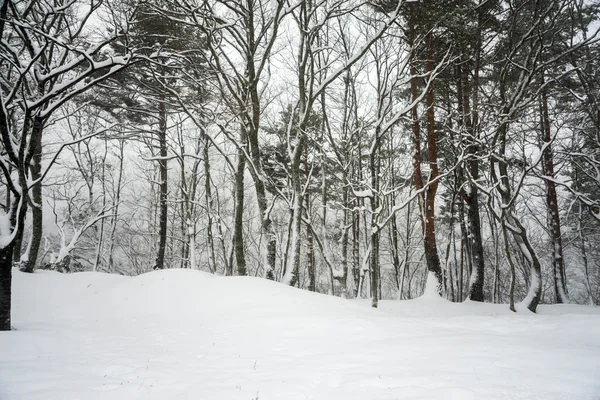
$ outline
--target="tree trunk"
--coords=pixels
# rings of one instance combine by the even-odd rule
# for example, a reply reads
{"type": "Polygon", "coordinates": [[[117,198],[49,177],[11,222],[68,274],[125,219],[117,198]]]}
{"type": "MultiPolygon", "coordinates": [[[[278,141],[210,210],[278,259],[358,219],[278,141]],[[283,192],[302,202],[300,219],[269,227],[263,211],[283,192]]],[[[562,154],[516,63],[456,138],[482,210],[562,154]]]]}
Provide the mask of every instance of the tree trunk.
{"type": "MultiPolygon", "coordinates": [[[[530,311],[535,312],[541,298],[542,283],[541,274],[541,265],[537,256],[529,240],[526,230],[517,217],[514,215],[513,206],[509,206],[513,200],[511,190],[510,182],[508,178],[508,168],[505,156],[506,146],[506,136],[508,129],[508,122],[504,122],[499,128],[497,144],[498,153],[493,155],[490,164],[490,169],[492,180],[500,196],[503,212],[502,218],[506,228],[510,231],[522,255],[529,265],[531,278],[529,291],[523,302],[530,311]]],[[[509,110],[505,110],[507,116],[509,110]]]]}
{"type": "Polygon", "coordinates": [[[348,189],[344,187],[343,192],[343,216],[342,239],[342,258],[341,262],[343,275],[342,274],[341,285],[342,291],[341,295],[343,298],[347,298],[348,272],[348,255],[349,233],[349,220],[348,199],[348,189]]]}
{"type": "MultiPolygon", "coordinates": [[[[96,272],[103,262],[102,252],[104,241],[105,221],[103,218],[100,222],[99,232],[97,232],[96,257],[94,262],[93,271],[96,272]]],[[[107,196],[106,181],[106,163],[108,152],[108,141],[104,139],[104,152],[102,161],[101,174],[102,198],[102,209],[104,210],[106,207],[107,196]]]]}
{"type": "Polygon", "coordinates": [[[209,154],[209,148],[210,142],[206,136],[206,132],[202,132],[204,137],[203,150],[203,160],[205,179],[205,199],[207,211],[207,238],[209,250],[209,255],[210,263],[209,268],[213,273],[217,272],[217,267],[213,231],[213,220],[214,202],[212,197],[211,182],[211,176],[209,154]]]}
{"type": "MultiPolygon", "coordinates": [[[[20,264],[21,260],[21,252],[23,235],[22,233],[16,237],[15,238],[13,246],[12,256],[12,260],[13,264],[20,264]]],[[[8,187],[7,190],[9,190],[8,187]]]]}
{"type": "MultiPolygon", "coordinates": [[[[408,272],[410,274],[410,267],[409,263],[410,253],[410,239],[411,233],[410,226],[411,204],[412,203],[408,203],[406,211],[406,222],[405,239],[404,258],[402,264],[402,269],[400,283],[399,288],[398,299],[401,300],[405,298],[404,294],[405,278],[408,272]]],[[[410,297],[410,290],[409,295],[410,297]]]]}
{"type": "MultiPolygon", "coordinates": [[[[4,247],[0,248],[0,331],[7,331],[11,330],[11,312],[12,290],[12,268],[13,250],[14,240],[4,247]]],[[[27,210],[27,200],[14,196],[13,201],[9,206],[9,210],[11,233],[15,233],[17,238],[22,232],[27,210]]],[[[19,183],[21,187],[25,187],[27,180],[23,166],[18,170],[19,176],[19,183]]]]}
{"type": "Polygon", "coordinates": [[[229,276],[233,276],[233,263],[231,259],[227,257],[227,252],[225,242],[225,236],[223,230],[223,224],[221,216],[220,202],[218,189],[215,187],[213,182],[213,186],[215,190],[216,202],[217,223],[216,224],[220,247],[222,255],[226,273],[229,276]]]}
{"type": "Polygon", "coordinates": [[[124,155],[125,139],[119,139],[119,169],[117,181],[116,191],[113,203],[114,216],[111,219],[111,228],[109,243],[108,266],[109,272],[113,272],[114,268],[114,256],[115,238],[118,219],[118,214],[120,202],[121,193],[121,189],[123,174],[124,155]]]}
{"type": "MultiPolygon", "coordinates": [[[[292,172],[292,183],[294,191],[294,195],[292,213],[292,222],[291,257],[291,262],[288,263],[288,269],[285,274],[283,281],[291,286],[296,286],[299,282],[299,272],[301,240],[300,239],[302,223],[303,202],[302,187],[299,176],[294,177],[294,172],[292,172]]],[[[296,175],[300,175],[298,171],[296,175]]],[[[292,169],[295,168],[292,164],[292,169]]]]}
{"type": "Polygon", "coordinates": [[[588,290],[589,305],[593,306],[595,305],[592,288],[589,277],[589,266],[586,248],[585,237],[582,228],[581,224],[582,218],[582,211],[583,207],[580,201],[577,206],[579,206],[577,220],[577,226],[579,238],[581,245],[581,252],[584,269],[584,279],[586,284],[587,292],[588,290]]]}
{"type": "MultiPolygon", "coordinates": [[[[420,124],[417,107],[411,109],[412,128],[414,184],[417,191],[421,191],[418,197],[420,210],[422,229],[424,240],[424,250],[428,271],[433,272],[436,279],[437,291],[441,296],[442,275],[435,236],[435,196],[437,189],[437,181],[430,183],[425,189],[421,168],[421,139],[420,124]]],[[[438,175],[437,156],[435,132],[434,107],[434,96],[432,84],[430,85],[425,96],[426,109],[427,143],[429,162],[431,170],[428,182],[432,182],[438,175]]],[[[417,71],[415,59],[416,50],[415,45],[416,39],[414,10],[411,9],[409,25],[409,38],[410,54],[409,52],[411,101],[415,102],[419,97],[417,84],[417,71]]],[[[433,69],[433,54],[430,31],[428,26],[428,32],[426,36],[427,57],[426,64],[426,72],[431,73],[433,69]]]]}
{"type": "MultiPolygon", "coordinates": [[[[311,226],[309,221],[306,225],[307,247],[307,255],[306,253],[307,261],[307,269],[309,280],[308,290],[314,292],[316,289],[316,278],[314,252],[313,235],[311,226]]],[[[306,203],[307,215],[308,217],[309,195],[307,192],[305,202],[306,203]]]]}
{"type": "Polygon", "coordinates": [[[166,106],[164,100],[160,100],[158,104],[159,108],[159,117],[158,138],[160,151],[159,168],[159,178],[160,176],[159,188],[160,192],[159,197],[159,241],[157,255],[153,269],[165,269],[165,258],[167,235],[167,218],[168,206],[167,201],[168,191],[167,178],[168,180],[167,158],[167,152],[166,133],[167,135],[166,106]]]}
{"type": "MultiPolygon", "coordinates": [[[[392,259],[394,270],[394,276],[398,292],[400,292],[400,270],[403,266],[400,262],[399,249],[399,235],[396,215],[394,215],[391,220],[391,226],[389,230],[392,259]]],[[[394,160],[390,159],[390,170],[391,180],[390,184],[392,188],[395,188],[397,184],[395,178],[394,160]]],[[[395,209],[396,203],[395,193],[390,196],[389,207],[391,213],[395,209]]],[[[388,151],[393,155],[393,141],[389,139],[388,151]]],[[[408,219],[407,224],[408,226],[408,219]]]]}
{"type": "Polygon", "coordinates": [[[316,277],[314,253],[314,249],[313,236],[311,227],[308,223],[306,226],[307,244],[307,270],[309,278],[308,290],[314,292],[316,289],[316,277]]]}
{"type": "MultiPolygon", "coordinates": [[[[391,226],[389,231],[390,239],[390,243],[392,255],[392,260],[394,271],[394,277],[398,291],[400,291],[400,273],[402,266],[400,262],[399,253],[399,242],[398,238],[399,234],[397,226],[396,216],[394,216],[391,221],[391,226]]],[[[392,209],[396,202],[392,199],[390,206],[392,209]]]]}
{"type": "Polygon", "coordinates": [[[372,299],[371,304],[373,308],[378,308],[379,294],[380,262],[379,258],[380,238],[380,231],[378,223],[380,200],[379,185],[380,163],[379,151],[380,143],[380,137],[379,126],[375,130],[375,143],[369,156],[369,163],[371,179],[371,187],[372,195],[370,199],[371,207],[371,235],[370,239],[371,245],[370,261],[371,265],[371,293],[372,299]]]}
{"type": "MultiPolygon", "coordinates": [[[[434,99],[434,95],[433,84],[430,84],[425,97],[426,107],[427,137],[427,144],[430,169],[430,175],[428,181],[429,185],[426,192],[424,216],[425,232],[425,252],[429,271],[434,273],[436,277],[441,288],[442,275],[435,234],[435,197],[437,192],[438,184],[437,179],[439,175],[437,157],[437,148],[435,128],[434,99]]],[[[427,49],[426,72],[430,77],[433,72],[433,59],[432,26],[428,25],[427,28],[426,43],[427,49]]]]}
{"type": "MultiPolygon", "coordinates": [[[[360,294],[360,290],[359,286],[360,282],[360,218],[360,212],[356,206],[351,215],[352,219],[352,272],[354,284],[354,298],[358,298],[360,294]]],[[[353,203],[358,204],[358,199],[355,199],[353,203]]]]}
{"type": "MultiPolygon", "coordinates": [[[[42,183],[41,181],[31,187],[32,232],[31,241],[28,246],[27,253],[27,257],[21,269],[23,272],[33,273],[36,265],[43,232],[43,216],[42,183]]],[[[30,167],[31,179],[35,181],[41,179],[42,159],[42,134],[44,126],[44,121],[37,116],[34,120],[30,139],[33,143],[33,155],[30,167]]]]}
{"type": "Polygon", "coordinates": [[[12,243],[0,250],[0,331],[7,331],[11,330],[11,307],[12,295],[11,291],[12,279],[12,259],[13,245],[12,243]]]}
{"type": "Polygon", "coordinates": [[[235,207],[234,230],[233,234],[237,269],[237,274],[242,276],[247,275],[247,271],[244,248],[243,227],[244,194],[244,178],[246,158],[242,150],[238,150],[237,161],[237,169],[235,177],[235,207]]]}
{"type": "Polygon", "coordinates": [[[509,247],[507,230],[505,221],[502,219],[502,233],[504,244],[505,254],[510,267],[510,272],[511,276],[509,292],[509,307],[511,311],[516,312],[514,304],[514,292],[516,280],[515,270],[515,266],[510,252],[510,247],[509,247]]]}
{"type": "MultiPolygon", "coordinates": [[[[540,100],[541,123],[543,136],[543,143],[545,147],[542,157],[543,170],[546,177],[546,200],[548,228],[549,226],[552,245],[552,260],[554,279],[554,284],[556,299],[556,303],[569,303],[566,281],[561,230],[561,226],[556,188],[554,180],[555,176],[554,169],[554,160],[552,148],[552,139],[548,109],[548,103],[545,89],[542,89],[540,100]]],[[[541,84],[544,84],[544,75],[542,72],[541,77],[541,84]]]]}

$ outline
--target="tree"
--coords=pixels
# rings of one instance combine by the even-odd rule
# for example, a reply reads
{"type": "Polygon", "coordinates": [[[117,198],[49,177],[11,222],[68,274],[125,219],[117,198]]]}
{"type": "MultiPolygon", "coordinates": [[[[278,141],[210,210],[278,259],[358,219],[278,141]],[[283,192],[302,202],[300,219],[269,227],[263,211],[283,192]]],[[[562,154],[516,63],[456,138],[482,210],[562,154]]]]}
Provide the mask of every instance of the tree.
{"type": "Polygon", "coordinates": [[[31,184],[29,173],[32,160],[39,154],[43,124],[58,108],[134,62],[137,50],[127,46],[119,57],[112,54],[111,43],[125,40],[135,9],[128,9],[122,13],[110,8],[102,1],[92,3],[87,7],[80,7],[74,2],[58,1],[55,7],[46,7],[43,1],[31,1],[24,8],[11,1],[2,1],[0,8],[0,68],[2,75],[0,87],[0,134],[3,150],[6,154],[0,165],[11,194],[7,213],[2,214],[3,224],[2,240],[0,244],[0,330],[10,330],[12,258],[16,240],[21,237],[29,199],[28,190],[43,179],[47,169],[31,184]],[[85,36],[90,18],[101,11],[107,11],[111,19],[107,23],[112,25],[112,33],[86,40],[85,36]]]}

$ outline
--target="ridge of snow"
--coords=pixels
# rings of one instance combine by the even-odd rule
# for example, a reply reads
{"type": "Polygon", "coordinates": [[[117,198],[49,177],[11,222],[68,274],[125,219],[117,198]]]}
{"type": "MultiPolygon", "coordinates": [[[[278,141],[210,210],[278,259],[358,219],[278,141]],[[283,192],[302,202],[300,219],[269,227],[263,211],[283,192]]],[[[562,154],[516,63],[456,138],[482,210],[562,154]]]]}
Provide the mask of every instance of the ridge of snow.
{"type": "Polygon", "coordinates": [[[381,301],[375,310],[367,300],[348,300],[300,290],[260,278],[215,276],[195,270],[163,270],[132,277],[92,273],[61,274],[45,271],[27,274],[14,270],[13,324],[19,331],[0,332],[0,400],[110,399],[115,400],[209,399],[214,400],[287,399],[355,400],[430,399],[496,399],[593,400],[600,391],[600,335],[589,334],[600,328],[600,307],[566,305],[538,307],[538,314],[508,311],[508,306],[473,302],[453,303],[431,295],[408,301],[381,301]]]}

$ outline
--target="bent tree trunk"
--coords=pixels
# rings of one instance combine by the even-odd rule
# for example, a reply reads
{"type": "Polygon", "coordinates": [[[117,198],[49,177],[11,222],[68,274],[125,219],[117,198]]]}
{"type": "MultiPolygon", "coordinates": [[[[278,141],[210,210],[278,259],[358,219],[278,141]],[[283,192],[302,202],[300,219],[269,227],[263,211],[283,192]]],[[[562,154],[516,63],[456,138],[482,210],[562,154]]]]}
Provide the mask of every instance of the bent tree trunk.
{"type": "Polygon", "coordinates": [[[484,295],[483,288],[485,267],[483,245],[481,231],[480,210],[477,185],[475,183],[479,178],[479,161],[478,157],[479,147],[478,128],[477,97],[478,75],[478,55],[474,71],[473,88],[469,84],[469,70],[466,63],[459,67],[460,74],[458,87],[461,95],[462,113],[462,121],[466,134],[465,140],[469,159],[466,166],[467,174],[465,189],[462,194],[463,201],[467,208],[468,234],[472,271],[469,282],[469,300],[484,302],[484,295]],[[473,99],[471,99],[471,89],[473,89],[473,99]],[[471,110],[471,100],[474,104],[471,110]]]}
{"type": "Polygon", "coordinates": [[[530,266],[531,272],[530,287],[527,295],[523,302],[530,311],[535,312],[541,298],[542,281],[541,278],[541,265],[537,256],[528,238],[527,232],[519,220],[514,214],[513,207],[514,209],[513,195],[508,177],[508,168],[505,155],[506,149],[506,136],[508,129],[508,122],[504,122],[499,128],[497,144],[498,152],[492,155],[490,165],[490,174],[495,187],[499,194],[501,202],[502,215],[503,223],[511,233],[520,251],[530,266]]]}

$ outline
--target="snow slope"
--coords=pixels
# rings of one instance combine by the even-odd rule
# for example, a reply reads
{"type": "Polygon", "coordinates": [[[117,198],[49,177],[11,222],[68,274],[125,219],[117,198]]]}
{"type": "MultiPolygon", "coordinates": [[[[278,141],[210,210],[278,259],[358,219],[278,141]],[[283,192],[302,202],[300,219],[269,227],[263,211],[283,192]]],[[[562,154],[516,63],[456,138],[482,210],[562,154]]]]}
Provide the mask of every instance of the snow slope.
{"type": "Polygon", "coordinates": [[[178,399],[211,400],[321,399],[325,400],[468,399],[600,399],[600,309],[580,306],[541,306],[538,316],[525,311],[513,314],[503,305],[469,303],[455,304],[431,298],[400,302],[382,301],[380,309],[370,309],[367,301],[350,301],[302,291],[262,279],[246,277],[218,277],[191,270],[168,270],[132,277],[87,273],[66,275],[43,271],[31,275],[14,271],[13,322],[18,331],[0,333],[0,400],[53,400],[74,399],[89,400],[178,399]]]}

